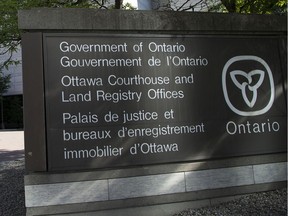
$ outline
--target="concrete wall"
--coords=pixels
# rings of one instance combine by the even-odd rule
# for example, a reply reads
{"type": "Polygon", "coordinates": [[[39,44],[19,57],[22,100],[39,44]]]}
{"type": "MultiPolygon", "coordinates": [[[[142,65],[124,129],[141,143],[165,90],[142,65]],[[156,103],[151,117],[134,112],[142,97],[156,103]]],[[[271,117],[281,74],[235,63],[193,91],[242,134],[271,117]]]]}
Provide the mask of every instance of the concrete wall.
{"type": "Polygon", "coordinates": [[[264,34],[275,33],[283,34],[287,31],[286,24],[286,18],[283,16],[257,15],[224,14],[210,13],[196,13],[170,12],[148,11],[113,11],[105,10],[83,9],[33,9],[31,10],[23,10],[19,12],[19,27],[24,30],[37,31],[52,31],[56,30],[61,32],[74,30],[95,32],[127,30],[131,32],[140,31],[148,31],[160,33],[162,32],[169,33],[177,31],[178,34],[183,33],[221,33],[240,34],[238,33],[252,34],[256,34],[260,33],[264,34]],[[46,21],[49,17],[49,22],[46,21]]]}
{"type": "Polygon", "coordinates": [[[218,202],[234,198],[239,195],[256,192],[276,189],[277,188],[286,187],[287,171],[286,154],[276,154],[278,155],[254,156],[205,162],[168,165],[164,165],[150,166],[135,168],[100,171],[91,171],[87,172],[50,174],[30,174],[25,177],[25,199],[27,210],[27,215],[47,215],[45,214],[60,215],[66,213],[70,215],[135,215],[135,211],[139,215],[172,215],[186,208],[198,207],[212,205],[218,202]]]}
{"type": "MultiPolygon", "coordinates": [[[[96,170],[51,173],[47,172],[31,172],[25,176],[25,191],[27,215],[62,215],[67,214],[76,216],[85,215],[135,215],[135,211],[139,215],[170,215],[184,209],[209,205],[216,203],[224,197],[232,197],[243,194],[269,190],[286,187],[287,171],[287,159],[286,151],[272,154],[246,156],[230,158],[221,158],[207,161],[165,164],[133,167],[96,170]]],[[[110,11],[86,9],[34,9],[19,11],[19,27],[25,31],[41,33],[46,32],[73,32],[118,33],[122,30],[126,33],[185,34],[219,34],[224,35],[228,34],[263,35],[277,35],[283,38],[286,33],[286,18],[281,16],[222,14],[186,13],[144,11],[110,11]]],[[[30,155],[26,155],[27,161],[30,155]]]]}

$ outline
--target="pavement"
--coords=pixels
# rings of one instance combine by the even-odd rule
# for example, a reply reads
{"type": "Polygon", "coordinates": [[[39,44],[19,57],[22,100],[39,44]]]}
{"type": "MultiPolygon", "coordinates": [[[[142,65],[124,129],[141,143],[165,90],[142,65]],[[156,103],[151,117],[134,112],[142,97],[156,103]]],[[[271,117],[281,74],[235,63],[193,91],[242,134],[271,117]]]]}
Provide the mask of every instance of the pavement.
{"type": "Polygon", "coordinates": [[[2,130],[4,131],[0,131],[0,162],[6,161],[15,160],[22,158],[24,158],[24,133],[25,132],[16,130],[14,131],[10,131],[2,130]]]}

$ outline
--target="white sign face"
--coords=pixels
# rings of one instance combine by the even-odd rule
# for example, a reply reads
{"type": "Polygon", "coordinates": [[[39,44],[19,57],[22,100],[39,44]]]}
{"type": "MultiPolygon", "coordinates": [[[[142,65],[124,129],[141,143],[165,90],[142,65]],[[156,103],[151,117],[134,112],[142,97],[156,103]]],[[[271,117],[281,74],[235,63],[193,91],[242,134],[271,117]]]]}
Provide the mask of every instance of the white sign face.
{"type": "Polygon", "coordinates": [[[230,59],[225,65],[223,69],[222,76],[222,84],[225,100],[230,109],[237,114],[243,116],[252,116],[261,115],[265,113],[270,109],[273,104],[275,96],[275,92],[273,76],[271,70],[269,66],[262,58],[255,56],[246,56],[237,56],[230,59]],[[244,62],[254,62],[253,66],[254,64],[259,66],[256,68],[252,68],[248,71],[244,71],[243,69],[237,69],[237,62],[238,63],[246,64],[244,62]],[[245,106],[240,107],[240,105],[234,103],[233,92],[237,91],[241,92],[242,98],[237,98],[237,101],[241,100],[244,102],[245,106]],[[230,83],[231,88],[228,88],[227,82],[231,82],[230,83]],[[269,95],[267,100],[265,98],[263,103],[263,97],[267,98],[267,91],[269,95]],[[234,70],[234,63],[236,67],[234,70]],[[267,84],[264,86],[265,82],[267,84]],[[265,92],[265,94],[261,92],[265,92]]]}

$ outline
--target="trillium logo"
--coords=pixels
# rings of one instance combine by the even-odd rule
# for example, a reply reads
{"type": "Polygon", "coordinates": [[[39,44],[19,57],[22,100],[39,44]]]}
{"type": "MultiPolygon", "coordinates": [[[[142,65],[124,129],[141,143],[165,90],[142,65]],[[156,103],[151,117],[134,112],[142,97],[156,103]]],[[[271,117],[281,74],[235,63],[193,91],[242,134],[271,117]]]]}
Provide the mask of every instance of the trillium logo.
{"type": "Polygon", "coordinates": [[[264,77],[264,71],[260,70],[254,70],[248,73],[248,74],[243,71],[237,70],[230,72],[230,75],[235,85],[241,90],[243,98],[247,105],[251,108],[254,106],[257,99],[257,89],[259,88],[263,81],[264,77]],[[252,77],[257,74],[260,75],[256,84],[252,84],[252,77]],[[252,96],[253,95],[251,100],[248,99],[246,92],[248,90],[249,90],[252,92],[252,96]],[[247,79],[247,81],[243,81],[242,84],[237,78],[237,76],[241,76],[247,79]]]}
{"type": "Polygon", "coordinates": [[[274,101],[275,94],[273,77],[270,68],[266,62],[262,59],[256,56],[237,56],[230,59],[225,65],[223,69],[222,76],[222,84],[224,96],[227,104],[232,111],[239,115],[246,116],[254,116],[263,114],[267,112],[271,107],[274,101]]]}

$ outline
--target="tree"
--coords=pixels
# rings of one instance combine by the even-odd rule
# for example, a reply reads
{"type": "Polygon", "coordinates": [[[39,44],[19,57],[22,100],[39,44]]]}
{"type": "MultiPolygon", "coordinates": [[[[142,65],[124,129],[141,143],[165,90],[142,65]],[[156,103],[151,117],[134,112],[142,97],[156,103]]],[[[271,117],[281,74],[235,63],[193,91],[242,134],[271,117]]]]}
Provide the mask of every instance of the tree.
{"type": "Polygon", "coordinates": [[[123,0],[115,0],[115,9],[121,9],[123,2],[123,0]]]}
{"type": "Polygon", "coordinates": [[[221,2],[225,7],[228,12],[237,13],[243,13],[264,14],[280,14],[287,13],[287,1],[285,0],[268,0],[270,1],[264,0],[221,0],[221,2]]]}
{"type": "Polygon", "coordinates": [[[2,72],[2,68],[0,66],[0,102],[1,118],[1,128],[3,129],[5,128],[4,121],[4,116],[3,103],[4,97],[3,99],[3,94],[5,94],[9,88],[10,86],[10,81],[11,75],[6,75],[2,72]]]}
{"type": "Polygon", "coordinates": [[[286,0],[171,0],[167,0],[166,7],[172,10],[181,11],[196,11],[219,12],[242,13],[267,14],[287,14],[287,4],[286,0]]]}

